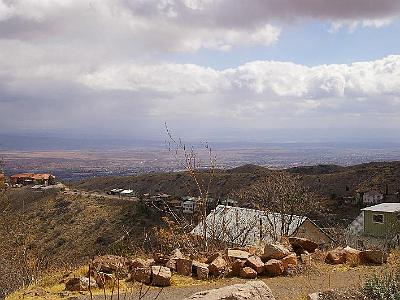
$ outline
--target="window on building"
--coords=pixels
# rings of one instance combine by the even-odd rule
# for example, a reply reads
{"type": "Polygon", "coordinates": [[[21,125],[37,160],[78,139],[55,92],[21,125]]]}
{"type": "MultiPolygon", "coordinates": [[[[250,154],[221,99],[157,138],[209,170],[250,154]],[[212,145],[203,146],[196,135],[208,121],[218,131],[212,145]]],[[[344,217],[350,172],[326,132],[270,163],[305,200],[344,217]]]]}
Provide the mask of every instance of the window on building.
{"type": "Polygon", "coordinates": [[[384,222],[384,215],[382,214],[373,214],[372,218],[374,223],[378,223],[383,224],[384,222]]]}

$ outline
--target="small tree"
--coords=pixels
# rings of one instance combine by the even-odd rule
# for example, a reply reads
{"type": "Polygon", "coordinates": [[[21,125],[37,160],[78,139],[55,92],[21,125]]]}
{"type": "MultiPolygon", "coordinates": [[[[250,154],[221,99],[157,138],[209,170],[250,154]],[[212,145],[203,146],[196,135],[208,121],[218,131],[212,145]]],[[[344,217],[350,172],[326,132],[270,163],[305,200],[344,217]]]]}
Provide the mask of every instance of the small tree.
{"type": "Polygon", "coordinates": [[[322,206],[321,199],[307,189],[300,179],[299,175],[293,175],[285,171],[274,171],[268,176],[258,181],[246,188],[240,190],[234,194],[247,206],[262,210],[266,212],[265,217],[267,220],[270,229],[267,233],[273,240],[277,240],[282,236],[286,236],[290,234],[290,230],[293,226],[297,227],[301,224],[292,224],[302,222],[302,218],[296,216],[307,216],[320,210],[322,206]]]}

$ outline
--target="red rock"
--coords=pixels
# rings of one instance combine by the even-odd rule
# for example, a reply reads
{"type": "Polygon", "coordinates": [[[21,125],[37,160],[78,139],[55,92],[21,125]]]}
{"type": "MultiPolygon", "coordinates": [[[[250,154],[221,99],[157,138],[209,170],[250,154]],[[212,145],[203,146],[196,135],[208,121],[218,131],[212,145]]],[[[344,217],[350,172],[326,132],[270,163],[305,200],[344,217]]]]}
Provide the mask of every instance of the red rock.
{"type": "Polygon", "coordinates": [[[241,278],[252,279],[256,278],[257,277],[257,273],[256,271],[249,267],[244,267],[240,272],[239,274],[241,278]]]}
{"type": "Polygon", "coordinates": [[[227,265],[226,261],[220,256],[217,257],[217,258],[213,260],[211,264],[209,264],[209,270],[210,274],[215,275],[213,276],[218,276],[222,274],[224,272],[227,265]]]}
{"type": "Polygon", "coordinates": [[[209,272],[208,265],[209,264],[201,263],[197,262],[196,265],[196,274],[199,280],[204,280],[208,279],[209,272]]]}
{"type": "Polygon", "coordinates": [[[192,260],[183,258],[179,258],[177,259],[176,260],[176,270],[178,274],[186,276],[191,276],[192,272],[192,260]]]}
{"type": "Polygon", "coordinates": [[[387,262],[388,254],[380,250],[366,250],[360,252],[360,256],[361,260],[365,263],[378,264],[382,264],[387,262]]]}
{"type": "Polygon", "coordinates": [[[289,237],[289,241],[293,248],[296,253],[300,250],[302,249],[312,253],[318,248],[318,244],[315,242],[311,240],[305,238],[295,237],[289,237]]]}
{"type": "Polygon", "coordinates": [[[231,274],[234,276],[239,276],[240,272],[244,267],[246,262],[246,260],[244,260],[236,259],[231,266],[232,270],[231,274]]]}
{"type": "Polygon", "coordinates": [[[252,268],[253,269],[259,274],[263,273],[264,269],[264,264],[261,259],[260,257],[253,255],[255,256],[251,256],[246,260],[245,265],[252,268]]]}
{"type": "Polygon", "coordinates": [[[278,276],[284,273],[284,268],[282,262],[278,260],[272,259],[267,262],[266,262],[264,266],[265,272],[267,274],[270,276],[278,276]]]}
{"type": "Polygon", "coordinates": [[[151,280],[151,267],[145,267],[143,268],[136,268],[131,275],[131,278],[136,281],[147,284],[150,284],[151,280]]]}
{"type": "Polygon", "coordinates": [[[155,253],[154,255],[153,253],[153,258],[156,264],[161,264],[163,265],[169,261],[169,257],[166,255],[159,253],[155,253]]]}
{"type": "Polygon", "coordinates": [[[339,264],[343,264],[346,262],[346,258],[345,253],[343,250],[343,249],[338,248],[333,250],[332,250],[327,253],[325,260],[326,263],[335,265],[339,264]]]}
{"type": "Polygon", "coordinates": [[[297,266],[297,257],[295,253],[293,253],[283,258],[281,261],[284,268],[285,271],[288,267],[288,265],[297,266]]]}
{"type": "Polygon", "coordinates": [[[221,254],[217,252],[218,253],[215,253],[208,257],[207,261],[205,262],[208,264],[212,263],[215,259],[221,256],[221,254]]]}
{"type": "Polygon", "coordinates": [[[346,263],[350,265],[351,266],[357,266],[361,264],[362,262],[360,253],[362,252],[358,250],[348,246],[343,249],[346,261],[346,263]]]}

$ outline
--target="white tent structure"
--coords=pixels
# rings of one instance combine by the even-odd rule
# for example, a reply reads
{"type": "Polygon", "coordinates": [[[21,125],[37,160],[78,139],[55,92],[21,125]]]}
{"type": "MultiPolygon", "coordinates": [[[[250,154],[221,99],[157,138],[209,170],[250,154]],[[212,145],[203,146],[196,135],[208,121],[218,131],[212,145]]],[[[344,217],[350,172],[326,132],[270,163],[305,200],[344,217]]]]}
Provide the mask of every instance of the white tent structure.
{"type": "MultiPolygon", "coordinates": [[[[236,245],[244,246],[257,244],[262,241],[272,242],[278,240],[284,235],[290,236],[294,234],[299,227],[308,219],[307,217],[268,212],[252,209],[237,207],[219,205],[206,217],[207,231],[207,238],[221,240],[236,245]]],[[[203,223],[201,222],[192,230],[192,234],[197,235],[203,235],[203,223]]]]}

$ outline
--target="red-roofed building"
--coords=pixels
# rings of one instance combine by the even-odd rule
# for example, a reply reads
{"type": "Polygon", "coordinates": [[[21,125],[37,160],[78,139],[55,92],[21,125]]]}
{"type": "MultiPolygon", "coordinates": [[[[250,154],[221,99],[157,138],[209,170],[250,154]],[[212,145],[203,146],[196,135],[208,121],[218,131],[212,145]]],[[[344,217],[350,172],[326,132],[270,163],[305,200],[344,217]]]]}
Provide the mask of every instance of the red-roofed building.
{"type": "Polygon", "coordinates": [[[26,173],[22,173],[20,174],[16,174],[11,176],[10,179],[12,184],[21,184],[25,185],[34,184],[41,184],[46,185],[53,184],[55,180],[55,176],[54,176],[50,174],[42,174],[26,173]]]}

